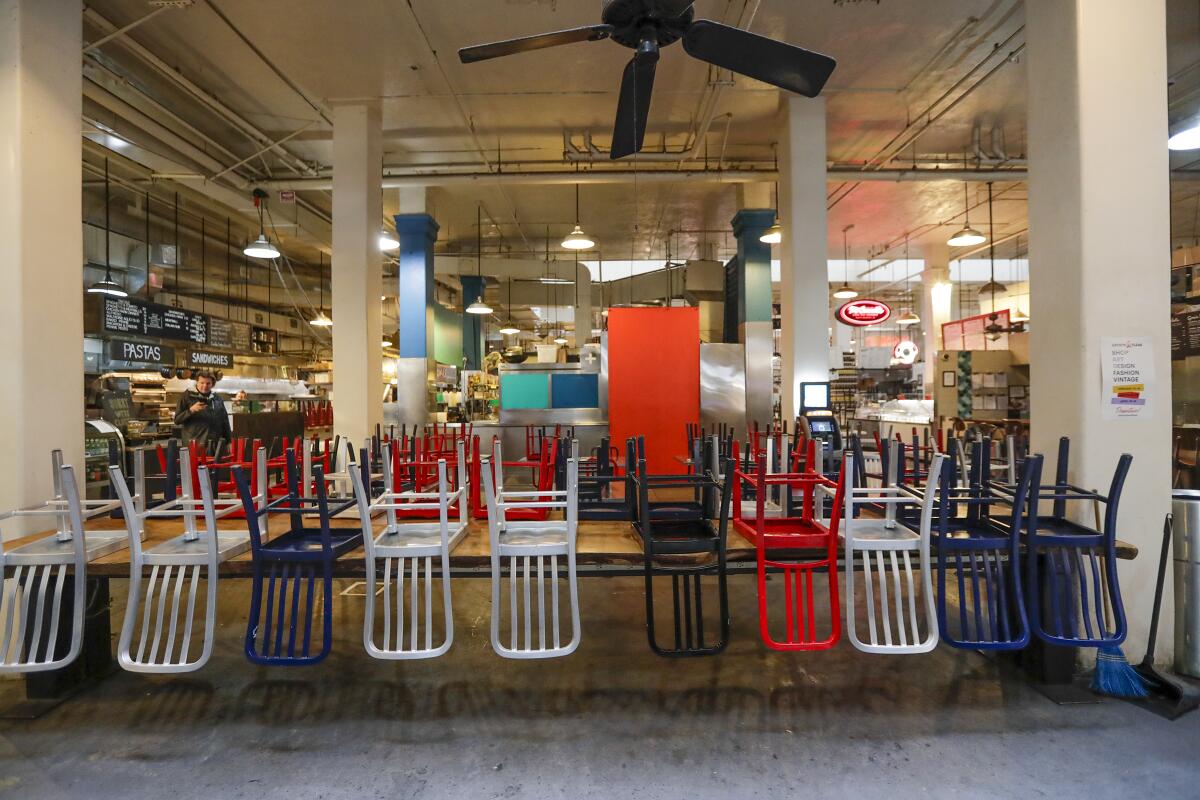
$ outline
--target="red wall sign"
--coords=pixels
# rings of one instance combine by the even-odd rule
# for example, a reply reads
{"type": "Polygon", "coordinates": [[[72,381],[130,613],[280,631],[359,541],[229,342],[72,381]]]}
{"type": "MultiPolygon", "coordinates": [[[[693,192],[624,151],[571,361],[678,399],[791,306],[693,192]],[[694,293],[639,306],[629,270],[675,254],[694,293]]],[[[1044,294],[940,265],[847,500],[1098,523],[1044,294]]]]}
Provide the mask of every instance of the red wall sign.
{"type": "Polygon", "coordinates": [[[869,299],[856,299],[848,302],[841,306],[836,312],[837,319],[844,324],[857,327],[863,327],[878,324],[884,322],[890,318],[892,311],[891,307],[880,301],[869,299]]]}

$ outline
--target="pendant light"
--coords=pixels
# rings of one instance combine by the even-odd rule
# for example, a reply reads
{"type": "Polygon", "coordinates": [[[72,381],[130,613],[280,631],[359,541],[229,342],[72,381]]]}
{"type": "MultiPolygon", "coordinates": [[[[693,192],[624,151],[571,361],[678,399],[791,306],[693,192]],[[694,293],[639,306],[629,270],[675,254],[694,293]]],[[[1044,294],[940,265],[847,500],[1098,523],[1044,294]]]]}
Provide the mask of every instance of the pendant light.
{"type": "Polygon", "coordinates": [[[989,244],[990,280],[978,289],[980,294],[990,293],[992,297],[992,309],[995,313],[995,294],[1004,294],[1007,290],[1006,286],[996,281],[995,273],[994,232],[993,223],[992,191],[993,185],[991,181],[987,183],[988,190],[989,244]]]}
{"type": "Polygon", "coordinates": [[[254,203],[259,212],[260,222],[260,233],[258,238],[245,247],[243,252],[247,257],[266,259],[278,258],[280,254],[276,247],[272,244],[266,235],[263,217],[265,200],[267,196],[266,192],[260,189],[255,189],[253,193],[254,203]]]}
{"type": "Polygon", "coordinates": [[[775,186],[775,217],[773,225],[765,231],[759,238],[760,242],[768,244],[779,244],[782,240],[782,228],[779,223],[778,210],[778,184],[776,181],[775,186]]]}
{"type": "Polygon", "coordinates": [[[909,243],[907,233],[905,239],[905,289],[909,305],[908,310],[897,319],[897,325],[901,327],[907,327],[921,322],[921,318],[915,312],[912,307],[911,293],[909,277],[910,262],[909,259],[909,243]]]}
{"type": "Polygon", "coordinates": [[[1170,136],[1167,143],[1169,150],[1178,151],[1200,149],[1200,121],[1194,120],[1186,127],[1181,129],[1174,134],[1170,136]]]}
{"type": "MultiPolygon", "coordinates": [[[[93,294],[101,294],[116,297],[125,297],[129,294],[121,285],[114,280],[111,273],[110,252],[110,240],[111,236],[110,223],[110,197],[109,162],[105,157],[104,166],[105,242],[105,276],[102,280],[93,284],[88,288],[87,292],[93,294]]],[[[149,251],[149,241],[147,236],[147,254],[149,251]]],[[[147,219],[149,216],[149,209],[147,205],[147,219]]]]}
{"type": "Polygon", "coordinates": [[[310,326],[326,328],[333,326],[333,320],[324,314],[324,279],[323,274],[324,260],[324,256],[323,252],[319,252],[319,271],[318,276],[320,296],[318,313],[310,322],[310,326]]]}
{"type": "Polygon", "coordinates": [[[512,319],[512,298],[511,294],[512,284],[511,276],[508,282],[508,320],[499,328],[499,332],[503,335],[513,335],[519,333],[519,329],[512,319]]]}
{"type": "Polygon", "coordinates": [[[382,252],[389,252],[398,250],[400,246],[398,239],[394,236],[385,228],[380,234],[379,239],[379,247],[382,252]]]}
{"type": "MultiPolygon", "coordinates": [[[[493,309],[484,302],[483,298],[484,292],[484,288],[481,284],[479,298],[466,307],[465,312],[469,314],[480,315],[489,315],[493,313],[493,309]]],[[[481,279],[481,264],[482,242],[481,215],[481,206],[477,206],[477,277],[481,279]]]]}
{"type": "Polygon", "coordinates": [[[572,231],[561,243],[562,248],[574,250],[588,250],[594,247],[595,243],[593,239],[582,231],[579,221],[579,185],[575,184],[575,225],[572,231]]]}
{"type": "Polygon", "coordinates": [[[853,224],[843,227],[843,254],[844,276],[843,284],[834,291],[833,296],[838,299],[852,299],[858,296],[858,292],[848,284],[848,264],[849,260],[847,235],[848,231],[854,228],[853,224]]]}
{"type": "Polygon", "coordinates": [[[979,232],[970,227],[969,222],[969,200],[967,183],[964,181],[964,227],[953,235],[947,242],[948,245],[955,247],[962,247],[981,244],[987,239],[979,232]]]}

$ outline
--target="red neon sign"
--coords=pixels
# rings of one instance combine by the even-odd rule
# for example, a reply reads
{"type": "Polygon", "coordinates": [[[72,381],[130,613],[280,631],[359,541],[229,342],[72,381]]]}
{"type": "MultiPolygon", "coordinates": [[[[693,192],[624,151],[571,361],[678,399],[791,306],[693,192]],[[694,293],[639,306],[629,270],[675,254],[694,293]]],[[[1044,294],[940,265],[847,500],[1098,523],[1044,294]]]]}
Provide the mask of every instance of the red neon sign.
{"type": "Polygon", "coordinates": [[[844,324],[856,327],[864,327],[884,322],[890,318],[892,311],[891,307],[883,302],[871,299],[858,299],[849,301],[840,307],[835,314],[838,320],[844,324]]]}

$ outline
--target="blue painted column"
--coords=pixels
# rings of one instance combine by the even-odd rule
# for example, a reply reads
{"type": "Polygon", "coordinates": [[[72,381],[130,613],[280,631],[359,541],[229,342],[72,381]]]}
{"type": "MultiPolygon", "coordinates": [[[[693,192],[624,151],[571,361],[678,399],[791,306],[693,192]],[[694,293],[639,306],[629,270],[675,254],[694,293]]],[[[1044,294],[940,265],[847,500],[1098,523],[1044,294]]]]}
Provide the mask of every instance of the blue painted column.
{"type": "Polygon", "coordinates": [[[744,344],[745,383],[747,424],[768,425],[773,418],[772,359],[773,350],[771,268],[771,245],[761,242],[759,237],[775,222],[776,214],[773,209],[741,209],[731,221],[738,244],[738,325],[739,339],[744,344]]]}
{"type": "Polygon", "coordinates": [[[464,309],[462,327],[463,354],[466,361],[465,370],[480,370],[483,352],[483,315],[465,313],[466,306],[483,299],[485,280],[481,276],[463,275],[460,279],[463,292],[462,300],[464,309]]]}
{"type": "Polygon", "coordinates": [[[398,313],[399,317],[398,348],[400,358],[430,358],[433,352],[434,257],[434,246],[439,228],[438,224],[429,214],[398,214],[394,219],[400,246],[398,253],[398,313]]]}
{"type": "Polygon", "coordinates": [[[738,275],[738,289],[739,301],[738,318],[739,328],[744,328],[746,322],[770,322],[772,306],[771,271],[771,245],[759,241],[759,237],[775,223],[776,213],[773,209],[742,209],[732,218],[732,227],[738,243],[738,257],[740,269],[738,275]]]}
{"type": "Polygon", "coordinates": [[[394,215],[396,231],[400,244],[398,255],[398,356],[396,363],[398,421],[403,424],[423,424],[428,420],[429,392],[434,370],[434,322],[435,304],[434,251],[439,225],[430,215],[422,213],[394,215]]]}

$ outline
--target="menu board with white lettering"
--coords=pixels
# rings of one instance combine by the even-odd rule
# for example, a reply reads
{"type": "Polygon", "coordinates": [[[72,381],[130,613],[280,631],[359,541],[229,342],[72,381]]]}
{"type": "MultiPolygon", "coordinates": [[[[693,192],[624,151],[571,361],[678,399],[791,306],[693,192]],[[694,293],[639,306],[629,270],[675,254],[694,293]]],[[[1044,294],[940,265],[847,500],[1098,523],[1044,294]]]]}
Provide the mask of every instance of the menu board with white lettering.
{"type": "MultiPolygon", "coordinates": [[[[1188,308],[1177,315],[1181,321],[1181,343],[1182,349],[1181,358],[1190,357],[1200,355],[1200,308],[1188,308]]],[[[1171,332],[1174,339],[1174,325],[1171,332]]]]}
{"type": "Polygon", "coordinates": [[[235,350],[241,352],[249,352],[251,347],[251,326],[246,323],[233,321],[215,317],[209,317],[208,344],[214,347],[235,350]]]}
{"type": "Polygon", "coordinates": [[[1172,314],[1170,327],[1171,343],[1171,360],[1181,360],[1185,359],[1187,355],[1186,349],[1186,318],[1182,313],[1172,314]]]}
{"type": "Polygon", "coordinates": [[[105,332],[130,334],[191,342],[197,344],[208,344],[208,316],[183,309],[169,307],[129,298],[119,298],[105,297],[103,309],[103,324],[105,332]]]}

